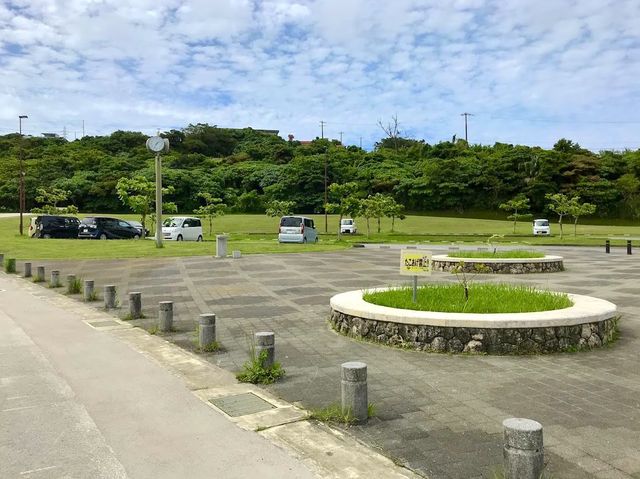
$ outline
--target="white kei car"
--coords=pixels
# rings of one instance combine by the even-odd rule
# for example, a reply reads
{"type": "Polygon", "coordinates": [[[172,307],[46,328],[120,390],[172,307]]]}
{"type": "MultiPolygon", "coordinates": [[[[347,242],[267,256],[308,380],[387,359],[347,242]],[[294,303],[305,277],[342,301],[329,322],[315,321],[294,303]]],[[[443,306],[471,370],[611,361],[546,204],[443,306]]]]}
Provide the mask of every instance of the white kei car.
{"type": "Polygon", "coordinates": [[[203,241],[203,235],[201,221],[199,218],[191,217],[170,217],[163,221],[162,234],[164,240],[187,241],[203,241]]]}

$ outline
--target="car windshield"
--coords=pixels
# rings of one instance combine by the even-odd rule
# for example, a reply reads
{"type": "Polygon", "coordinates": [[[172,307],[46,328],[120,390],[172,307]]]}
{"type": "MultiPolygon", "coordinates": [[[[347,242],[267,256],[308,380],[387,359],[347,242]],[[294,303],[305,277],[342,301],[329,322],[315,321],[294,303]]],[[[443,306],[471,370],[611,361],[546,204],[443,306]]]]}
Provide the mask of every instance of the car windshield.
{"type": "Polygon", "coordinates": [[[164,219],[163,226],[168,227],[179,227],[182,221],[174,218],[169,218],[165,220],[164,219]]]}
{"type": "Polygon", "coordinates": [[[283,217],[281,220],[280,226],[287,227],[298,227],[300,226],[302,222],[302,218],[298,217],[283,217]]]}
{"type": "Polygon", "coordinates": [[[96,222],[95,218],[85,218],[81,220],[82,225],[83,224],[95,224],[96,222]]]}
{"type": "Polygon", "coordinates": [[[537,226],[545,227],[550,225],[549,224],[548,220],[536,220],[535,223],[536,227],[537,226]]]}
{"type": "Polygon", "coordinates": [[[353,224],[353,220],[348,219],[346,220],[342,220],[342,224],[345,225],[351,225],[353,224]]]}

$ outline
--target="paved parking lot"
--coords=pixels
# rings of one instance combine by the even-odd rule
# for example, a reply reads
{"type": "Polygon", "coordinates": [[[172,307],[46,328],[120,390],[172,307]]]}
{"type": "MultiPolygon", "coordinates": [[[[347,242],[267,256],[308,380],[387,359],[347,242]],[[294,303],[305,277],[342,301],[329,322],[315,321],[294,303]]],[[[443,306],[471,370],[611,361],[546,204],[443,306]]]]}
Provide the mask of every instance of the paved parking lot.
{"type": "MultiPolygon", "coordinates": [[[[433,479],[491,477],[491,469],[501,463],[501,421],[516,415],[539,420],[544,426],[548,469],[557,478],[640,478],[640,333],[639,300],[640,259],[616,248],[610,256],[601,249],[549,248],[548,253],[564,255],[566,272],[537,275],[484,277],[480,280],[525,282],[551,289],[597,296],[617,303],[623,315],[620,340],[611,347],[584,353],[519,357],[448,355],[400,350],[349,339],[335,333],[327,326],[329,296],[347,290],[407,282],[399,274],[399,250],[357,249],[331,253],[246,256],[235,260],[203,257],[36,263],[52,268],[95,280],[98,291],[106,284],[116,284],[123,308],[114,314],[126,315],[126,291],[142,291],[145,317],[133,323],[147,328],[156,322],[158,300],[174,300],[177,331],[166,338],[186,348],[194,348],[196,318],[202,312],[215,312],[222,351],[206,355],[212,362],[234,371],[248,358],[248,345],[254,331],[275,330],[278,357],[288,374],[283,381],[268,388],[289,402],[300,401],[305,407],[315,408],[339,401],[339,372],[342,361],[363,360],[369,365],[370,400],[375,406],[378,415],[365,426],[352,427],[350,432],[396,460],[433,479]]],[[[453,275],[436,272],[431,281],[454,281],[453,275]]]]}

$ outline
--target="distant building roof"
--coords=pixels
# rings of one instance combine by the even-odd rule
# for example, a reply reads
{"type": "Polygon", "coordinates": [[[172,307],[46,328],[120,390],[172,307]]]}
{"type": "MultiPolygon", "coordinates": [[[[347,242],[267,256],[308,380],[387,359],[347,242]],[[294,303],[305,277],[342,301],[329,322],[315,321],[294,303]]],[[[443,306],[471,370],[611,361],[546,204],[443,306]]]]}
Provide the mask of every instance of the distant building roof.
{"type": "Polygon", "coordinates": [[[56,133],[47,133],[43,132],[42,135],[43,137],[48,138],[56,138],[60,136],[56,133]]]}

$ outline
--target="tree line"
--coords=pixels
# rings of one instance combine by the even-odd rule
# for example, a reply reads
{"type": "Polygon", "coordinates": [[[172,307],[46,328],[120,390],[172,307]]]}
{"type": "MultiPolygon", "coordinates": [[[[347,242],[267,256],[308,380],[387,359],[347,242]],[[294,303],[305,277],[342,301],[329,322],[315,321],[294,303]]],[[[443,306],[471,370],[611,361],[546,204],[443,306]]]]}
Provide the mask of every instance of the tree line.
{"type": "MultiPolygon", "coordinates": [[[[343,146],[336,140],[318,139],[302,143],[250,129],[225,129],[203,123],[161,133],[171,142],[171,150],[163,158],[163,175],[166,199],[181,213],[210,210],[220,212],[264,213],[274,201],[292,202],[291,210],[300,213],[324,213],[324,171],[327,164],[327,185],[348,185],[348,192],[330,188],[329,209],[339,214],[341,197],[351,196],[359,203],[358,215],[375,210],[386,200],[386,208],[403,207],[405,212],[496,210],[502,205],[517,198],[527,199],[527,211],[536,215],[552,215],[550,195],[562,195],[579,203],[593,205],[597,216],[633,218],[640,216],[640,150],[592,152],[569,140],[561,139],[550,149],[500,143],[492,145],[469,145],[463,140],[429,144],[424,141],[394,136],[381,139],[370,153],[356,146],[343,146]]],[[[129,210],[128,194],[126,181],[154,181],[154,157],[145,148],[146,136],[139,132],[117,131],[107,136],[89,136],[72,142],[60,138],[20,137],[16,134],[0,136],[0,209],[14,211],[18,209],[19,155],[24,156],[27,209],[42,207],[43,191],[68,191],[68,203],[86,212],[121,212],[129,210]]],[[[402,214],[401,210],[389,216],[394,218],[402,214]]]]}

